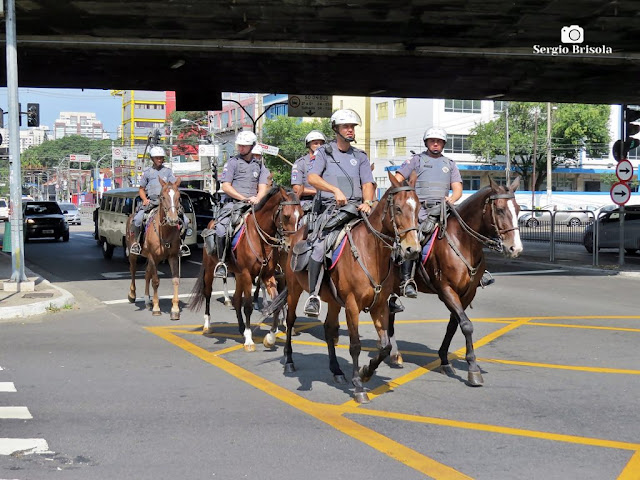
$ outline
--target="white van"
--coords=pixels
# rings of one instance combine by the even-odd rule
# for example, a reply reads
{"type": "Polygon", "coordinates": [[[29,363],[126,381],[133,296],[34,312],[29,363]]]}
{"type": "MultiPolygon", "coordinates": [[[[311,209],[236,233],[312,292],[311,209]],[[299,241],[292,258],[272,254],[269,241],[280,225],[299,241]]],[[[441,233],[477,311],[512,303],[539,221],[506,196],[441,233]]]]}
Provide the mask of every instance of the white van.
{"type": "MultiPolygon", "coordinates": [[[[139,188],[128,188],[113,189],[104,193],[97,212],[97,240],[102,249],[104,258],[111,259],[115,247],[123,247],[125,252],[125,258],[129,257],[126,245],[126,224],[131,213],[135,212],[141,201],[139,194],[139,188]]],[[[191,201],[187,194],[181,193],[181,201],[186,214],[190,221],[190,227],[185,238],[185,243],[192,249],[197,246],[197,235],[196,228],[191,228],[197,224],[191,201]]]]}

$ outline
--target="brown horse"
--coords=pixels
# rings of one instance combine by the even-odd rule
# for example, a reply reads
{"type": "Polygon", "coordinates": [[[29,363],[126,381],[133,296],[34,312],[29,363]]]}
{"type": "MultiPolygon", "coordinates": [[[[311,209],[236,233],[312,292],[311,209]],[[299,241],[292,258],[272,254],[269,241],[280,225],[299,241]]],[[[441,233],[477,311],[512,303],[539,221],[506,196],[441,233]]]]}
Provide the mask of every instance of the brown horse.
{"type": "MultiPolygon", "coordinates": [[[[523,250],[518,227],[518,215],[520,208],[515,200],[514,192],[520,184],[517,177],[509,187],[499,186],[490,178],[490,186],[483,188],[464,201],[459,207],[453,208],[442,233],[435,238],[431,252],[424,266],[419,262],[415,276],[415,280],[419,291],[423,293],[436,294],[451,313],[445,337],[439,350],[442,372],[448,375],[455,373],[448,360],[448,349],[458,324],[465,337],[466,345],[466,360],[468,364],[468,383],[472,386],[482,386],[483,380],[476,358],[473,346],[473,326],[465,311],[474,298],[482,276],[485,270],[485,259],[483,250],[485,246],[500,252],[509,257],[517,257],[523,250]]],[[[395,314],[390,314],[390,332],[392,344],[391,361],[398,365],[402,365],[402,357],[398,351],[394,333],[395,314]]],[[[398,282],[396,292],[400,293],[398,282]]]]}
{"type": "MultiPolygon", "coordinates": [[[[270,296],[274,298],[278,293],[275,275],[279,265],[280,249],[288,247],[290,234],[294,232],[303,213],[299,200],[293,192],[288,193],[282,187],[271,188],[265,197],[253,209],[246,218],[244,230],[234,250],[234,255],[227,255],[226,262],[229,268],[235,275],[236,286],[232,301],[237,317],[239,332],[245,337],[244,348],[247,352],[255,351],[249,320],[253,310],[252,288],[254,279],[264,283],[270,296]],[[242,316],[244,310],[245,321],[242,316]]],[[[211,333],[210,318],[210,304],[215,265],[219,262],[217,256],[203,249],[203,260],[198,280],[192,292],[191,309],[198,310],[204,301],[205,307],[203,334],[211,333]]],[[[211,221],[208,228],[214,228],[215,222],[211,221]]],[[[277,317],[273,324],[277,330],[277,317]]]]}
{"type": "MultiPolygon", "coordinates": [[[[414,189],[416,176],[412,175],[408,184],[400,184],[391,173],[389,177],[392,185],[367,217],[348,231],[344,252],[333,269],[326,273],[320,292],[321,299],[328,303],[328,311],[324,325],[325,337],[328,347],[330,369],[337,383],[347,383],[337,360],[335,346],[338,338],[339,324],[338,316],[341,308],[345,308],[350,341],[349,351],[353,362],[352,382],[355,387],[354,399],[360,403],[367,403],[369,398],[362,384],[369,380],[380,363],[388,356],[391,349],[388,334],[388,298],[394,287],[393,261],[400,257],[404,259],[417,258],[420,250],[417,232],[419,201],[414,189]],[[370,313],[382,346],[376,357],[366,366],[359,368],[359,356],[361,349],[359,331],[359,314],[362,310],[370,313]],[[327,277],[333,282],[336,294],[334,295],[327,277]]],[[[287,333],[285,351],[285,373],[296,371],[292,356],[291,337],[296,318],[296,307],[303,289],[308,291],[307,271],[295,272],[291,269],[292,252],[290,251],[285,271],[286,288],[272,303],[267,312],[273,312],[287,304],[287,333]]],[[[303,239],[307,229],[301,229],[292,237],[292,245],[303,239]]]]}
{"type": "MultiPolygon", "coordinates": [[[[180,312],[178,296],[180,279],[179,261],[180,255],[179,250],[181,242],[180,235],[180,221],[183,215],[183,208],[180,200],[179,179],[172,183],[159,179],[162,189],[159,198],[159,205],[156,211],[147,222],[145,236],[142,248],[141,255],[147,258],[147,263],[145,273],[145,305],[151,309],[154,316],[162,315],[159,306],[158,292],[159,280],[157,270],[159,263],[164,260],[168,261],[172,275],[173,293],[172,306],[170,316],[171,320],[180,320],[180,312]],[[154,291],[152,302],[149,293],[149,285],[151,281],[154,291]]],[[[131,303],[135,302],[136,296],[135,275],[136,275],[138,255],[130,254],[129,259],[131,282],[128,298],[131,303]]],[[[127,224],[127,248],[129,249],[134,240],[132,225],[134,215],[130,215],[127,224]]]]}

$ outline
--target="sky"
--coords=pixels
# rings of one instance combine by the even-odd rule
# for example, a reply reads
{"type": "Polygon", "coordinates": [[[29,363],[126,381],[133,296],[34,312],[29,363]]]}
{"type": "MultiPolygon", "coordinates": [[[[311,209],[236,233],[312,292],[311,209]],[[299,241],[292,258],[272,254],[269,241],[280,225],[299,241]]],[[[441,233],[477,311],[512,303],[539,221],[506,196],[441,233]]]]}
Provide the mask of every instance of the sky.
{"type": "MultiPolygon", "coordinates": [[[[61,111],[95,112],[97,119],[103,123],[104,128],[109,134],[112,139],[116,138],[117,129],[121,122],[122,108],[122,98],[112,96],[109,90],[83,89],[49,89],[20,87],[18,94],[23,113],[26,109],[26,103],[40,103],[40,125],[48,125],[52,132],[54,123],[61,111]]],[[[6,87],[1,87],[0,92],[0,107],[6,112],[8,108],[8,93],[6,87]]],[[[23,115],[22,129],[26,129],[26,119],[23,115]]],[[[5,127],[7,124],[7,120],[5,115],[5,127]]]]}

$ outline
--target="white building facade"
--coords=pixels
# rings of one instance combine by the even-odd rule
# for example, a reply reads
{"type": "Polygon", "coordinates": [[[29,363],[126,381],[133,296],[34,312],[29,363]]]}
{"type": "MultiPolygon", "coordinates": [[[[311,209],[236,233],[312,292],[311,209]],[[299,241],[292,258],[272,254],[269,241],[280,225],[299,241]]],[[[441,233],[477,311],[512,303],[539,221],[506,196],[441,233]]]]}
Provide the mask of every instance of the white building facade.
{"type": "Polygon", "coordinates": [[[54,139],[58,139],[72,135],[78,135],[96,140],[106,139],[110,138],[109,134],[105,131],[102,122],[97,119],[95,113],[91,112],[60,112],[60,117],[54,122],[54,139]]]}

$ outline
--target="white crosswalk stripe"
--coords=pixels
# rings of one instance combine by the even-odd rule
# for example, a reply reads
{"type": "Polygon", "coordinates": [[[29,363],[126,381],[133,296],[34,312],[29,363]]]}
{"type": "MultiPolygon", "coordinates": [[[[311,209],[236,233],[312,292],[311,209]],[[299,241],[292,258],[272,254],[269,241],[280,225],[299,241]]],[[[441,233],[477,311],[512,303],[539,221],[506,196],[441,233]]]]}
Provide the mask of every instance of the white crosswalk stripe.
{"type": "MultiPolygon", "coordinates": [[[[0,438],[0,455],[11,455],[20,452],[26,454],[50,453],[48,444],[46,440],[41,438],[0,438]]],[[[26,406],[0,406],[0,420],[9,420],[14,419],[27,420],[33,418],[31,414],[26,406]]],[[[16,388],[13,382],[0,382],[0,393],[13,393],[17,392],[16,388]]],[[[4,430],[0,422],[0,431],[4,430]]],[[[3,370],[1,366],[0,370],[3,370]]]]}

